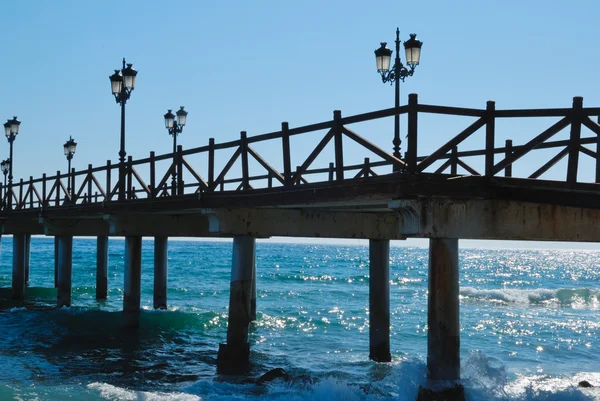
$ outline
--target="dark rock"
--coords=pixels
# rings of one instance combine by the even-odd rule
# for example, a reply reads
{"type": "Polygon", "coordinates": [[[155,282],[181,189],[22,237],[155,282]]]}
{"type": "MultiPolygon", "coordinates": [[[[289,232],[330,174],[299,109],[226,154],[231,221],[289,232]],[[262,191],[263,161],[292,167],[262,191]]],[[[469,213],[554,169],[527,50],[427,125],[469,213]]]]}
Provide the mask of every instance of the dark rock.
{"type": "Polygon", "coordinates": [[[581,381],[578,384],[579,387],[587,388],[594,387],[592,384],[585,380],[581,381]]]}
{"type": "Polygon", "coordinates": [[[448,388],[440,390],[433,390],[422,387],[419,388],[419,392],[418,394],[417,401],[465,401],[464,390],[463,386],[458,384],[453,387],[448,388]]]}
{"type": "Polygon", "coordinates": [[[288,374],[284,369],[280,368],[276,368],[267,372],[260,377],[256,382],[257,385],[261,385],[267,382],[268,382],[281,378],[286,381],[290,381],[290,377],[288,374]]]}

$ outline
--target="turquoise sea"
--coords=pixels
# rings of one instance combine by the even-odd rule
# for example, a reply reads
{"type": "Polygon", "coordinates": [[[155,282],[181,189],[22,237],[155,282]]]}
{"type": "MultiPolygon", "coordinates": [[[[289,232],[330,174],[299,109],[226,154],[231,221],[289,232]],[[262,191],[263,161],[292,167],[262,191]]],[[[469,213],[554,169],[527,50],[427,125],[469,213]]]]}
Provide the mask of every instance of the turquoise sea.
{"type": "MultiPolygon", "coordinates": [[[[140,330],[121,329],[124,240],[110,239],[109,299],[101,303],[95,300],[95,268],[96,242],[92,239],[75,239],[73,262],[73,307],[57,310],[54,283],[54,243],[52,238],[32,238],[30,280],[25,303],[10,301],[12,239],[3,237],[0,268],[0,400],[378,400],[415,400],[419,385],[425,383],[427,331],[427,248],[392,247],[390,256],[392,363],[378,364],[368,360],[368,248],[359,244],[347,245],[257,243],[257,320],[251,327],[252,373],[247,377],[216,375],[216,356],[219,342],[225,341],[232,242],[169,241],[169,274],[168,311],[152,311],[153,241],[143,241],[142,306],[140,330]],[[294,377],[290,383],[276,381],[262,387],[247,382],[274,367],[283,367],[294,377]]],[[[600,388],[581,389],[576,384],[583,379],[600,387],[600,251],[537,250],[493,250],[462,248],[460,252],[461,341],[462,371],[467,400],[600,400],[600,388]]]]}

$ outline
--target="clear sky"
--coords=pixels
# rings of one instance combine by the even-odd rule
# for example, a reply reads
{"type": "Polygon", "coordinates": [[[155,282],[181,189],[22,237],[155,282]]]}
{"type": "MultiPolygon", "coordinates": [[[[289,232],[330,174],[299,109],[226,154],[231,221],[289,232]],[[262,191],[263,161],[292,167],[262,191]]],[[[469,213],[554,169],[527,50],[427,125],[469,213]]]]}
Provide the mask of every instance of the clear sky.
{"type": "MultiPolygon", "coordinates": [[[[401,85],[403,104],[411,91],[419,94],[420,103],[483,108],[487,100],[495,100],[498,108],[570,107],[573,96],[584,96],[584,106],[600,106],[600,53],[598,49],[599,1],[427,1],[374,3],[363,1],[101,1],[1,1],[3,61],[0,65],[0,118],[16,116],[23,122],[15,144],[14,167],[16,178],[67,169],[61,145],[71,136],[79,143],[73,166],[80,168],[118,159],[120,110],[110,93],[109,76],[125,56],[139,71],[136,88],[127,106],[127,152],[135,158],[147,157],[152,149],[158,154],[170,152],[171,140],[164,127],[162,114],[183,104],[189,112],[188,123],[178,142],[186,148],[206,145],[210,136],[219,141],[238,139],[241,129],[252,135],[279,130],[281,121],[288,121],[292,127],[331,119],[333,109],[340,109],[345,116],[393,106],[393,88],[382,83],[375,69],[374,51],[382,40],[392,47],[397,26],[404,41],[413,32],[424,42],[421,61],[414,76],[401,85]]],[[[469,119],[422,117],[420,123],[420,154],[433,150],[471,123],[469,119]]],[[[557,121],[498,123],[498,144],[509,138],[521,144],[557,121]]],[[[351,127],[385,149],[391,149],[393,123],[390,119],[368,126],[351,127]]],[[[515,174],[534,172],[548,157],[546,152],[515,167],[515,174]]],[[[293,142],[297,165],[312,149],[310,139],[293,142]]],[[[349,146],[347,160],[358,161],[369,155],[349,146]]],[[[564,163],[555,167],[546,178],[564,179],[564,163]]],[[[582,155],[582,179],[590,179],[590,161],[582,155]]],[[[279,143],[257,149],[271,155],[280,153],[279,143]]],[[[204,164],[196,166],[201,175],[206,175],[204,164]]],[[[7,142],[0,149],[8,155],[7,142]]]]}

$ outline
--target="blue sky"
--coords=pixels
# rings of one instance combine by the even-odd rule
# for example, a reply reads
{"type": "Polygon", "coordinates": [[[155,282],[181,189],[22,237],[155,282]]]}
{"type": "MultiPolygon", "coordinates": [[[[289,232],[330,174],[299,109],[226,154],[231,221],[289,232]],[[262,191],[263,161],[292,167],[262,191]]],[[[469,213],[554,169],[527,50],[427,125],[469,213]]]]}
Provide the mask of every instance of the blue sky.
{"type": "MultiPolygon", "coordinates": [[[[361,1],[176,1],[98,1],[38,1],[0,2],[0,13],[3,17],[0,112],[0,118],[19,117],[23,124],[15,144],[14,169],[16,178],[67,169],[61,145],[72,135],[79,144],[73,163],[78,168],[117,160],[120,111],[111,94],[108,77],[125,56],[139,71],[136,89],[127,105],[127,153],[135,158],[147,157],[152,149],[158,154],[170,152],[171,140],[164,128],[162,114],[183,104],[189,112],[188,123],[178,142],[185,148],[206,145],[210,136],[222,141],[237,139],[242,129],[252,135],[279,130],[281,121],[288,121],[292,127],[331,119],[333,109],[340,109],[345,116],[393,106],[393,88],[380,82],[373,53],[382,40],[392,45],[397,25],[404,41],[412,31],[424,42],[421,63],[414,76],[402,84],[402,104],[410,92],[418,93],[422,103],[484,108],[486,100],[495,100],[498,108],[570,107],[573,96],[584,96],[584,106],[600,106],[599,58],[597,21],[600,5],[597,1],[550,2],[546,1],[429,1],[372,3],[361,1]]],[[[469,118],[420,118],[420,153],[433,150],[469,124],[469,118]]],[[[509,137],[520,144],[548,127],[554,120],[509,122],[497,124],[499,144],[509,137]]],[[[393,123],[390,119],[367,126],[351,127],[385,149],[391,149],[393,123]]],[[[311,145],[320,138],[293,142],[297,165],[312,150],[311,145]]],[[[515,167],[515,172],[531,173],[549,157],[544,154],[515,167]]],[[[347,160],[362,160],[366,155],[349,146],[347,160]]],[[[257,148],[268,155],[279,154],[279,143],[257,148]]],[[[563,179],[565,166],[558,165],[547,178],[563,179]]],[[[591,164],[582,156],[582,179],[591,164]]],[[[195,168],[205,176],[204,163],[195,168]]],[[[0,149],[8,156],[7,142],[0,149]]]]}

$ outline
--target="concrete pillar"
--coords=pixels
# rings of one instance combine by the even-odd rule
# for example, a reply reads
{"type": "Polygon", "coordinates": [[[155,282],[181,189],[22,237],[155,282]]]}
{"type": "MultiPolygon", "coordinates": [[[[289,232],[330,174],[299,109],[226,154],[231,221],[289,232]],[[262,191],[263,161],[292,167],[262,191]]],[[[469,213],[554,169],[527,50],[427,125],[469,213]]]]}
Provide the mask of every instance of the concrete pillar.
{"type": "Polygon", "coordinates": [[[256,300],[257,296],[256,277],[256,259],[254,258],[252,262],[252,269],[251,288],[250,311],[250,317],[251,321],[255,321],[256,319],[256,300]]]}
{"type": "Polygon", "coordinates": [[[58,289],[58,264],[59,256],[58,258],[59,252],[59,239],[55,235],[54,240],[54,287],[58,289]]]}
{"type": "Polygon", "coordinates": [[[71,305],[72,291],[72,248],[73,236],[58,236],[58,280],[57,303],[58,308],[63,306],[70,307],[71,305]]]}
{"type": "Polygon", "coordinates": [[[31,235],[27,234],[26,236],[25,234],[25,249],[24,264],[25,282],[26,286],[29,282],[30,268],[30,259],[31,239],[31,235]]]}
{"type": "Polygon", "coordinates": [[[459,350],[460,346],[459,331],[459,287],[458,264],[458,239],[430,239],[429,264],[429,289],[428,312],[428,355],[427,360],[429,379],[434,380],[460,380],[460,359],[459,350]]]}
{"type": "Polygon", "coordinates": [[[248,369],[249,357],[248,328],[251,319],[251,300],[253,269],[255,262],[255,238],[248,236],[234,237],[230,291],[229,314],[227,333],[227,343],[219,345],[217,368],[220,373],[234,373],[248,369]]]}
{"type": "Polygon", "coordinates": [[[140,311],[141,281],[141,260],[142,238],[138,236],[129,236],[125,238],[125,258],[124,281],[123,316],[123,323],[124,327],[133,328],[139,327],[140,311]]]}
{"type": "Polygon", "coordinates": [[[12,282],[12,298],[18,300],[24,299],[25,289],[25,244],[26,240],[24,234],[13,234],[13,259],[12,282]]]}
{"type": "Polygon", "coordinates": [[[161,236],[159,237],[155,237],[154,242],[154,309],[167,309],[167,293],[168,271],[168,237],[161,236]]]}
{"type": "Polygon", "coordinates": [[[96,292],[96,299],[106,299],[108,290],[108,236],[98,236],[97,239],[97,257],[96,292]]]}
{"type": "Polygon", "coordinates": [[[378,362],[391,362],[390,345],[390,321],[389,298],[389,240],[369,240],[369,246],[370,270],[369,290],[370,350],[369,358],[378,362]]]}

